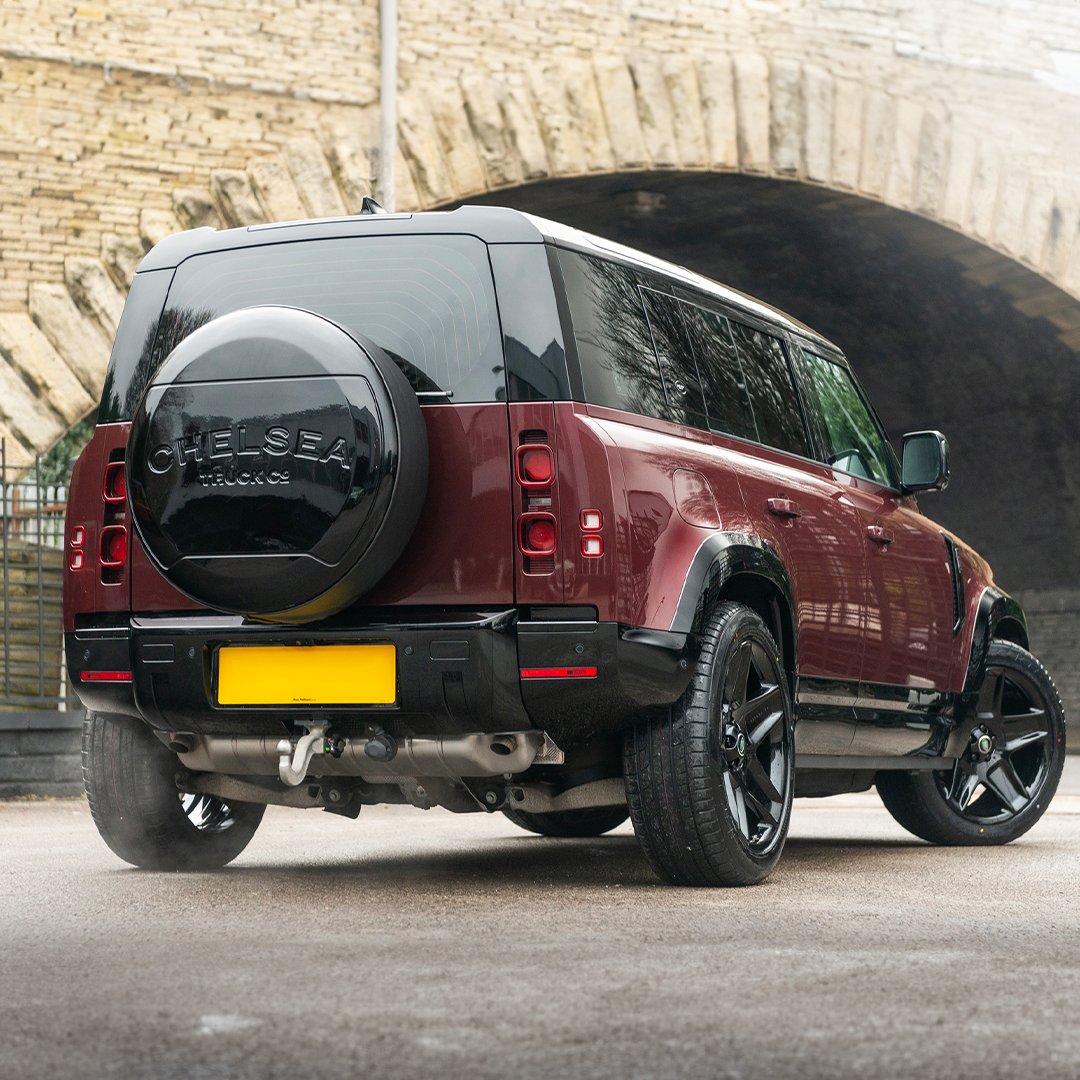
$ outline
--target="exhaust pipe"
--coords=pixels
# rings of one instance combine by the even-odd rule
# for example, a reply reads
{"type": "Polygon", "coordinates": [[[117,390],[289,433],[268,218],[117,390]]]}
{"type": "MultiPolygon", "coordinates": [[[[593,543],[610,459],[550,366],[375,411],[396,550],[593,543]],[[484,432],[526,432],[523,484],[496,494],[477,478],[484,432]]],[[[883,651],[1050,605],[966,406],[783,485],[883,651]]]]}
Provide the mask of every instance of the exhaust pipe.
{"type": "Polygon", "coordinates": [[[370,738],[350,739],[327,736],[327,725],[312,723],[295,744],[291,740],[270,736],[199,736],[194,746],[177,757],[190,771],[242,775],[277,775],[286,786],[296,787],[309,776],[355,776],[372,783],[406,777],[490,777],[523,772],[535,763],[562,764],[564,753],[540,730],[491,734],[481,733],[425,737],[405,737],[396,741],[380,730],[370,738]]]}

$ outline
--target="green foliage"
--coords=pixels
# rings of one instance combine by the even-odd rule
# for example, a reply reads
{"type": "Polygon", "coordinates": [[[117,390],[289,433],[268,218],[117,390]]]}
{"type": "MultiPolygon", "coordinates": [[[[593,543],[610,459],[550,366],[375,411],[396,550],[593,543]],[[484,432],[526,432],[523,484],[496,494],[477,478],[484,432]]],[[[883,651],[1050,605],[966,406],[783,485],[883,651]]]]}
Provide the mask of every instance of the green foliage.
{"type": "Polygon", "coordinates": [[[41,480],[42,484],[67,484],[70,478],[72,465],[93,434],[96,421],[96,414],[91,414],[73,427],[53,445],[53,447],[40,459],[41,480]]]}

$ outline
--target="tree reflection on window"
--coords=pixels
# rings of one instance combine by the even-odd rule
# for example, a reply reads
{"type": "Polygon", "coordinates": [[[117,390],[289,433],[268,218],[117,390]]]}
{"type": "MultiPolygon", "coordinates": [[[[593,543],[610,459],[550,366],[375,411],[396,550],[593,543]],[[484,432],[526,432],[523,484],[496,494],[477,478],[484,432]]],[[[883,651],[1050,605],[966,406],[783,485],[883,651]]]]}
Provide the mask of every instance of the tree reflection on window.
{"type": "Polygon", "coordinates": [[[815,405],[819,413],[829,463],[843,471],[889,486],[894,482],[886,442],[849,373],[839,364],[804,350],[803,354],[811,385],[815,405]]]}

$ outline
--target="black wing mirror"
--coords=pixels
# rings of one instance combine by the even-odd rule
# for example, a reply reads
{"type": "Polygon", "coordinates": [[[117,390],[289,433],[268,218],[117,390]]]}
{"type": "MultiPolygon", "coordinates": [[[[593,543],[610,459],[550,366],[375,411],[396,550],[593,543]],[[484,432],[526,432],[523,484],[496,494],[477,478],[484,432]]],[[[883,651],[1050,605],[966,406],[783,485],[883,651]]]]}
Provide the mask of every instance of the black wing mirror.
{"type": "Polygon", "coordinates": [[[921,431],[904,434],[902,448],[902,485],[905,492],[913,492],[931,490],[943,490],[947,487],[950,476],[948,442],[939,431],[921,431]]]}

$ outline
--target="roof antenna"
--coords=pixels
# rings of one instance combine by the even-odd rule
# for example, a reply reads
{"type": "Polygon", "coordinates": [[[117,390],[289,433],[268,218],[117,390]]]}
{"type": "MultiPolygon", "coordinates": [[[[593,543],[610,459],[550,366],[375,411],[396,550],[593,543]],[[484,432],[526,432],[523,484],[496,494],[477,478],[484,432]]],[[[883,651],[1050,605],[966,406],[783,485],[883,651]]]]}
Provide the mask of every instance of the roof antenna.
{"type": "Polygon", "coordinates": [[[359,211],[359,215],[367,215],[386,214],[387,210],[378,202],[374,198],[368,197],[363,197],[361,207],[359,211]]]}

